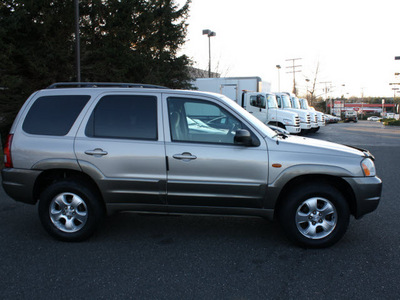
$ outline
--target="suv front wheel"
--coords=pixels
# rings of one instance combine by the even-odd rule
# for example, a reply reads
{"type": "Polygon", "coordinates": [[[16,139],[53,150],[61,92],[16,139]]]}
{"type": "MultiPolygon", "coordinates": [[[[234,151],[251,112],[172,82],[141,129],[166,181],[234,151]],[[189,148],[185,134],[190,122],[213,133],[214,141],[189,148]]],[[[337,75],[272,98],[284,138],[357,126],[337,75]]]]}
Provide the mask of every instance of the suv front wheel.
{"type": "Polygon", "coordinates": [[[278,216],[281,224],[285,232],[289,238],[303,247],[318,248],[327,247],[333,245],[343,236],[347,229],[350,215],[348,204],[342,194],[334,187],[325,183],[301,186],[293,189],[285,198],[278,212],[278,216]]]}
{"type": "Polygon", "coordinates": [[[104,215],[104,209],[100,204],[95,192],[86,186],[71,180],[62,180],[54,183],[45,189],[40,196],[39,207],[39,216],[42,224],[48,233],[59,240],[68,241],[81,241],[86,239],[92,235],[104,215]]]}

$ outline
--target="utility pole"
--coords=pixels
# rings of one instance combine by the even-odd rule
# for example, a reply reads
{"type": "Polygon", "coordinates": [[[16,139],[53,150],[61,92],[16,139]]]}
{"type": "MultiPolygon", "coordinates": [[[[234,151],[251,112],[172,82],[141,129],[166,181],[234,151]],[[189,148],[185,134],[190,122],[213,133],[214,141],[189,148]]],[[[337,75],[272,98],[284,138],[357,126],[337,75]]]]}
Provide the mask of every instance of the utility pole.
{"type": "Polygon", "coordinates": [[[295,73],[297,72],[301,72],[301,70],[297,70],[295,69],[303,66],[301,65],[295,65],[295,61],[300,60],[303,58],[295,58],[291,59],[286,59],[286,61],[292,61],[292,66],[285,67],[293,70],[290,71],[286,73],[292,73],[293,75],[293,91],[292,91],[296,96],[297,92],[296,86],[295,73]]]}
{"type": "MultiPolygon", "coordinates": [[[[320,82],[321,84],[325,84],[325,95],[326,107],[326,112],[327,110],[328,102],[328,98],[327,95],[329,90],[330,92],[330,90],[327,85],[330,84],[331,86],[331,82],[329,81],[325,82],[320,82]]],[[[332,104],[330,100],[330,114],[332,114],[332,104]]]]}

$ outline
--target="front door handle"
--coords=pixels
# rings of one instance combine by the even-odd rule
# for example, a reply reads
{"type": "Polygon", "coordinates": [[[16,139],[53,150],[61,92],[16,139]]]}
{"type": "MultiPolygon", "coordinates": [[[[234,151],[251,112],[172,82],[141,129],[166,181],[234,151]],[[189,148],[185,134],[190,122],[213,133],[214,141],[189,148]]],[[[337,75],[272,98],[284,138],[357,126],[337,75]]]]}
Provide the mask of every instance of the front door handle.
{"type": "Polygon", "coordinates": [[[103,156],[108,154],[108,152],[106,151],[101,150],[103,149],[97,148],[93,150],[87,150],[86,149],[85,154],[95,156],[103,156]]]}
{"type": "Polygon", "coordinates": [[[188,161],[193,160],[197,158],[196,156],[191,154],[192,153],[185,152],[181,154],[176,154],[172,156],[174,157],[172,158],[181,160],[185,161],[188,161]]]}

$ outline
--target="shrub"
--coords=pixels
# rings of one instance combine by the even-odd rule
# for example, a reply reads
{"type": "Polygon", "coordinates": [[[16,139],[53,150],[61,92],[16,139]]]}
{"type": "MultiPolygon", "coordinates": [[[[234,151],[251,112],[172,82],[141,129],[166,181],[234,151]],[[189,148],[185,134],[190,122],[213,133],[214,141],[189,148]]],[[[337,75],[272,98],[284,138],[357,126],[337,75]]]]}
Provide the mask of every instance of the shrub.
{"type": "Polygon", "coordinates": [[[383,121],[384,126],[385,125],[394,126],[400,126],[400,120],[391,119],[387,119],[383,121]]]}

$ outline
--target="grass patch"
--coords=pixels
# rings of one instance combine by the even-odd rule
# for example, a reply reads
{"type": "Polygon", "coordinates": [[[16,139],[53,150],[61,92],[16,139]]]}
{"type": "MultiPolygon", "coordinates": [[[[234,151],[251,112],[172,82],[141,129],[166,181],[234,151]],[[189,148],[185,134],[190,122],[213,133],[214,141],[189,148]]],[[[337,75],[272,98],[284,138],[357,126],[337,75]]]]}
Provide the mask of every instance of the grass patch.
{"type": "Polygon", "coordinates": [[[382,122],[384,125],[393,126],[400,126],[400,120],[392,119],[386,119],[382,120],[382,122]]]}

